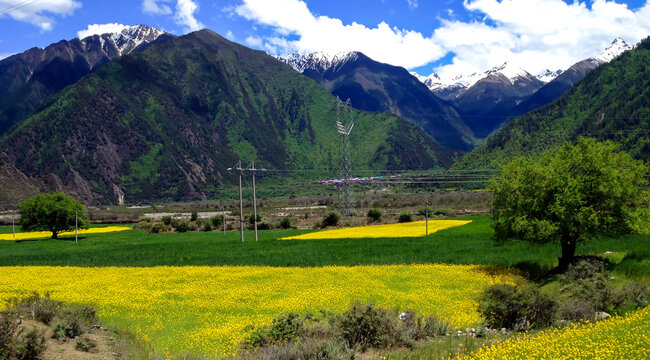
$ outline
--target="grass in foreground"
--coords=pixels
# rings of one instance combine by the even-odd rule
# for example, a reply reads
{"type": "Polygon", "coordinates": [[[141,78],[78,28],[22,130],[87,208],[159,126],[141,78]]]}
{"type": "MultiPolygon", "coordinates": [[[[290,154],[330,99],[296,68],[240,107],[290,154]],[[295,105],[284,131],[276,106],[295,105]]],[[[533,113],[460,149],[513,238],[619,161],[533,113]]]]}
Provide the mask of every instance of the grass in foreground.
{"type": "MultiPolygon", "coordinates": [[[[0,266],[33,265],[74,266],[158,266],[217,265],[296,266],[303,267],[336,265],[347,266],[361,265],[416,264],[441,263],[486,265],[504,267],[517,267],[533,274],[541,274],[555,266],[560,255],[560,246],[556,244],[539,245],[521,241],[514,241],[498,244],[490,240],[493,233],[488,216],[475,216],[458,219],[473,221],[466,225],[439,231],[427,237],[416,238],[326,239],[315,241],[291,240],[276,241],[280,238],[311,232],[303,230],[278,230],[260,231],[260,241],[254,242],[252,232],[245,232],[246,242],[240,243],[238,232],[230,231],[225,235],[219,232],[148,234],[140,230],[82,236],[77,245],[70,238],[58,240],[45,239],[19,242],[0,241],[0,266]]],[[[650,278],[650,235],[628,235],[616,238],[597,238],[587,243],[578,245],[577,254],[603,254],[611,252],[608,256],[616,263],[614,274],[650,278]]],[[[0,227],[0,233],[12,232],[10,227],[0,227]]]]}
{"type": "MultiPolygon", "coordinates": [[[[427,235],[427,226],[424,221],[402,223],[362,226],[321,231],[292,236],[281,238],[281,240],[302,240],[323,239],[378,238],[382,238],[389,237],[393,238],[416,237],[423,237],[427,235]]],[[[438,231],[458,226],[466,225],[472,221],[469,220],[430,220],[428,223],[428,233],[432,234],[438,231]]]]}
{"type": "Polygon", "coordinates": [[[340,312],[356,301],[373,302],[387,308],[414,309],[425,315],[435,314],[457,326],[470,326],[479,321],[476,299],[483,288],[496,282],[511,282],[513,276],[505,272],[497,274],[478,266],[434,265],[373,266],[308,268],[229,267],[80,268],[70,267],[3,267],[0,285],[0,301],[34,292],[50,292],[53,299],[91,305],[99,309],[100,319],[107,325],[130,330],[141,339],[151,344],[159,355],[205,355],[213,357],[231,354],[245,335],[245,328],[251,325],[260,326],[268,323],[281,312],[304,312],[322,309],[340,312]]]}
{"type": "Polygon", "coordinates": [[[485,347],[473,354],[468,355],[466,359],[615,359],[650,359],[650,328],[648,324],[650,320],[650,306],[627,315],[596,323],[580,324],[574,325],[567,328],[552,329],[529,335],[509,339],[504,342],[485,347]]]}

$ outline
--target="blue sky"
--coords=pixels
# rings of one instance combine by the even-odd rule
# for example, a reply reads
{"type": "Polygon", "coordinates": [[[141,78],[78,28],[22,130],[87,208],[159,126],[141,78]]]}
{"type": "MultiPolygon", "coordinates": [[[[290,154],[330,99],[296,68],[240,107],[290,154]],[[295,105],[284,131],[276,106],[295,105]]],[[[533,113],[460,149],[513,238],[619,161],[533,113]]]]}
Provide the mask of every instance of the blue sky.
{"type": "Polygon", "coordinates": [[[483,71],[507,61],[516,63],[532,73],[565,68],[582,59],[596,55],[618,36],[633,44],[650,34],[650,4],[645,0],[615,1],[601,0],[583,1],[543,0],[448,0],[436,1],[414,0],[313,0],[124,0],[102,1],[80,0],[0,0],[0,58],[35,46],[43,47],[63,39],[71,39],[81,34],[119,30],[121,25],[145,24],[179,35],[201,28],[209,28],[237,42],[272,53],[325,51],[330,52],[358,50],[379,61],[405,67],[425,75],[435,71],[445,77],[476,71],[483,71]]]}

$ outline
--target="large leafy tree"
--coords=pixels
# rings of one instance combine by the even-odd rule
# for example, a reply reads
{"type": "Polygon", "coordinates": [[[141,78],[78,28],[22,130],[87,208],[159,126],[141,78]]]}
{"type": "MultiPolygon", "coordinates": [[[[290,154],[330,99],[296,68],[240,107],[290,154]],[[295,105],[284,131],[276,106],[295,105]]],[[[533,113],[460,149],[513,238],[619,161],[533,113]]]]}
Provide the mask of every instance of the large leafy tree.
{"type": "Polygon", "coordinates": [[[617,145],[610,141],[597,143],[594,139],[580,138],[576,145],[567,143],[555,151],[546,151],[539,157],[519,157],[502,166],[500,173],[490,186],[493,196],[495,239],[500,240],[512,238],[541,243],[553,242],[561,244],[562,254],[559,260],[559,268],[565,268],[575,255],[576,244],[598,233],[617,235],[640,230],[647,214],[647,205],[642,186],[647,184],[646,176],[649,168],[641,161],[635,160],[628,154],[619,150],[617,145]]]}
{"type": "Polygon", "coordinates": [[[86,209],[83,205],[71,197],[61,192],[55,192],[48,194],[39,194],[20,204],[19,209],[21,217],[20,222],[23,230],[28,231],[52,231],[52,238],[56,239],[59,233],[70,230],[74,230],[76,220],[78,224],[78,228],[85,229],[89,228],[89,222],[84,217],[86,209]]]}

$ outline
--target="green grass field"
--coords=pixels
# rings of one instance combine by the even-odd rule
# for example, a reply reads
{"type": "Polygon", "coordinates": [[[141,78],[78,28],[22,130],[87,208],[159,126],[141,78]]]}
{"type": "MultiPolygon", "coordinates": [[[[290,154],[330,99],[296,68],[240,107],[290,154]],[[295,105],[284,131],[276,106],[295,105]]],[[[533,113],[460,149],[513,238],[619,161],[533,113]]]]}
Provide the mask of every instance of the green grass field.
{"type": "MultiPolygon", "coordinates": [[[[142,267],[166,265],[171,266],[203,265],[214,266],[242,265],[261,266],[290,266],[307,267],[337,265],[343,266],[384,264],[428,264],[435,263],[489,265],[501,267],[516,267],[536,276],[556,266],[561,247],[556,244],[539,245],[520,241],[511,241],[499,244],[490,240],[493,233],[488,216],[463,217],[473,221],[468,225],[441,231],[427,237],[413,238],[347,239],[325,240],[275,240],[282,237],[307,232],[303,230],[274,230],[260,231],[260,240],[255,243],[252,232],[245,232],[246,241],[241,244],[238,231],[230,231],[224,236],[222,232],[148,234],[140,229],[117,233],[96,234],[81,238],[78,244],[68,238],[57,240],[45,239],[19,242],[5,241],[0,242],[0,266],[33,265],[97,267],[106,266],[135,266],[142,267]]],[[[615,263],[613,272],[628,276],[650,277],[650,235],[628,235],[616,238],[600,237],[579,245],[577,254],[606,254],[615,263]]],[[[0,232],[11,233],[11,227],[0,227],[0,232]]]]}

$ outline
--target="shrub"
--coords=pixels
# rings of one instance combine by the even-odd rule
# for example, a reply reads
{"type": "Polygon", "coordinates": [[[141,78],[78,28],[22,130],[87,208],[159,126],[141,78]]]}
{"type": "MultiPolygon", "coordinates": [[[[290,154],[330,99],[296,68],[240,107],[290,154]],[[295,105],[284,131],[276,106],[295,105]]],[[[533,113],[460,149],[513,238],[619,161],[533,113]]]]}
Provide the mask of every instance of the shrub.
{"type": "Polygon", "coordinates": [[[264,219],[264,220],[258,223],[258,230],[269,230],[273,228],[273,226],[268,220],[264,219]]]}
{"type": "Polygon", "coordinates": [[[490,327],[497,328],[505,328],[519,331],[527,329],[530,327],[536,328],[545,327],[552,323],[557,313],[558,306],[557,302],[539,291],[539,289],[533,286],[519,287],[506,284],[497,284],[491,286],[486,289],[479,300],[479,310],[490,327]]]}
{"type": "Polygon", "coordinates": [[[178,221],[175,226],[175,230],[180,233],[183,233],[188,231],[189,227],[189,223],[184,221],[178,221]]]}
{"type": "Polygon", "coordinates": [[[85,337],[78,337],[74,340],[76,341],[75,348],[76,350],[86,352],[97,352],[97,343],[93,340],[89,338],[85,337]]]}
{"type": "Polygon", "coordinates": [[[170,226],[172,223],[172,217],[167,215],[161,218],[162,223],[167,226],[170,226]]]}
{"type": "Polygon", "coordinates": [[[197,231],[199,228],[199,224],[196,222],[193,221],[188,223],[188,231],[197,231]]]}
{"type": "Polygon", "coordinates": [[[332,212],[327,212],[324,216],[322,222],[322,227],[335,226],[337,225],[340,219],[340,217],[338,213],[331,211],[332,212]]]}
{"type": "Polygon", "coordinates": [[[436,337],[445,336],[454,330],[451,324],[446,321],[441,319],[434,315],[425,318],[424,332],[427,337],[436,337]]]}
{"type": "Polygon", "coordinates": [[[191,212],[190,221],[192,222],[196,222],[198,219],[198,214],[197,210],[193,209],[191,212]]]}
{"type": "Polygon", "coordinates": [[[35,329],[28,331],[24,329],[19,329],[18,326],[20,319],[17,313],[8,312],[0,313],[0,359],[23,360],[36,360],[40,359],[46,348],[45,341],[43,334],[35,329]]]}
{"type": "Polygon", "coordinates": [[[377,222],[381,220],[382,214],[380,210],[375,208],[371,209],[369,209],[367,213],[367,217],[369,218],[370,222],[377,222]]]}
{"type": "Polygon", "coordinates": [[[208,221],[204,223],[202,227],[202,231],[208,232],[213,230],[212,222],[208,221]]]}
{"type": "Polygon", "coordinates": [[[222,227],[223,225],[223,220],[222,216],[218,215],[217,215],[210,217],[209,221],[212,225],[214,229],[218,229],[222,227]]]}
{"type": "Polygon", "coordinates": [[[257,214],[257,217],[254,217],[256,216],[252,214],[247,217],[248,222],[250,225],[254,225],[255,221],[256,218],[258,223],[262,221],[262,218],[260,214],[257,214]]]}
{"type": "Polygon", "coordinates": [[[74,319],[64,319],[54,324],[52,338],[57,340],[60,342],[64,342],[68,338],[74,338],[80,335],[84,332],[82,327],[78,320],[74,319]]]}
{"type": "Polygon", "coordinates": [[[166,228],[164,223],[160,222],[155,222],[151,224],[151,226],[146,229],[146,231],[147,233],[156,234],[164,231],[165,229],[166,228]]]}
{"type": "Polygon", "coordinates": [[[411,213],[407,212],[400,214],[398,220],[399,223],[412,222],[413,220],[413,216],[411,213]]]}
{"type": "Polygon", "coordinates": [[[426,216],[428,212],[429,217],[430,216],[434,215],[433,214],[432,210],[428,207],[423,207],[425,208],[420,208],[418,211],[418,215],[422,216],[426,216]]]}
{"type": "Polygon", "coordinates": [[[296,313],[290,312],[276,317],[269,326],[265,326],[254,330],[249,337],[245,339],[243,344],[245,348],[256,348],[270,344],[287,342],[296,338],[299,336],[302,328],[302,322],[299,315],[296,313]]]}
{"type": "Polygon", "coordinates": [[[9,307],[14,309],[19,312],[23,311],[27,311],[30,317],[45,324],[49,324],[55,317],[61,305],[60,302],[50,299],[49,293],[46,293],[44,297],[42,297],[37,293],[32,293],[31,295],[21,299],[17,298],[13,298],[8,301],[9,307]]]}
{"type": "Polygon", "coordinates": [[[451,213],[451,210],[447,209],[438,209],[434,211],[433,214],[437,216],[445,216],[449,213],[451,213]]]}
{"type": "Polygon", "coordinates": [[[386,316],[386,311],[371,304],[354,304],[352,308],[343,313],[337,320],[337,326],[343,339],[344,339],[349,347],[358,347],[363,351],[369,347],[379,347],[382,342],[384,333],[386,329],[386,325],[384,320],[386,316]]]}
{"type": "Polygon", "coordinates": [[[290,229],[292,228],[290,216],[284,216],[280,221],[278,227],[282,229],[290,229]]]}

